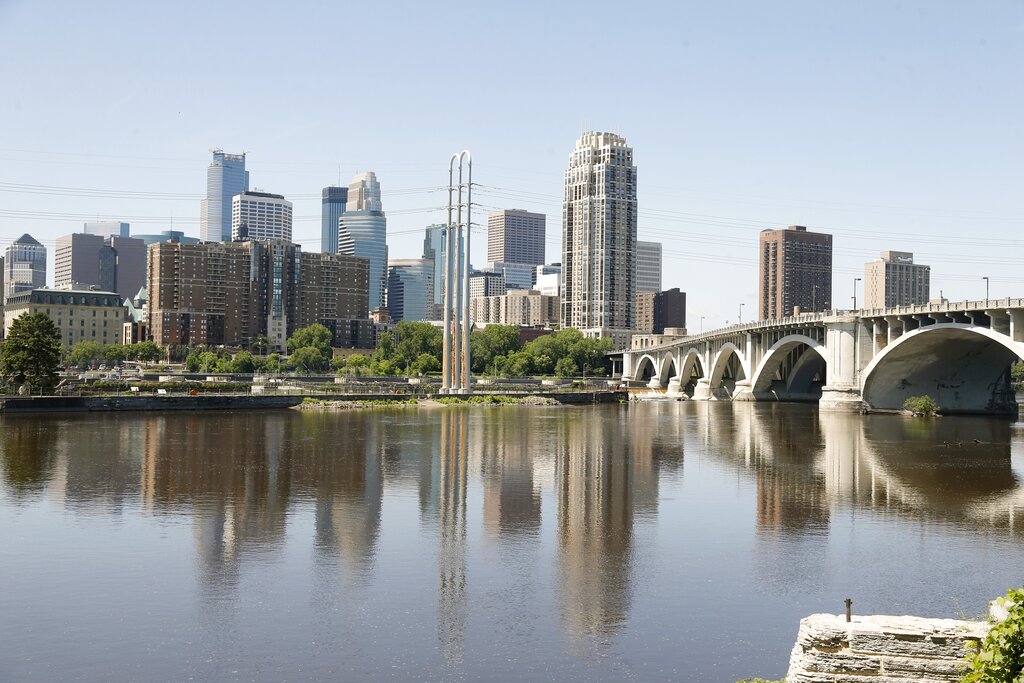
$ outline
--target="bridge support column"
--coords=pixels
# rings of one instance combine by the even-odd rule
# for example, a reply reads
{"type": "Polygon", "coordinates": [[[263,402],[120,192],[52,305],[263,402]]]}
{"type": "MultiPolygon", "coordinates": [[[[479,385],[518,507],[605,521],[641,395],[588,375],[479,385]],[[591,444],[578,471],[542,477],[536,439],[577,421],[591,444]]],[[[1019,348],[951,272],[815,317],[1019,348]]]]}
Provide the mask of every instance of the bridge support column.
{"type": "Polygon", "coordinates": [[[671,396],[681,396],[683,392],[682,393],[681,378],[677,375],[670,378],[666,393],[671,396]]]}
{"type": "Polygon", "coordinates": [[[752,385],[750,380],[741,380],[735,383],[733,398],[734,401],[756,401],[757,399],[752,390],[752,385]]]}
{"type": "Polygon", "coordinates": [[[832,410],[859,411],[864,407],[858,380],[858,351],[857,346],[858,338],[857,317],[839,317],[827,328],[826,355],[826,381],[819,404],[819,408],[832,410]]]}
{"type": "Polygon", "coordinates": [[[702,378],[697,381],[695,388],[693,399],[696,400],[711,400],[711,395],[710,380],[707,378],[702,378]]]}

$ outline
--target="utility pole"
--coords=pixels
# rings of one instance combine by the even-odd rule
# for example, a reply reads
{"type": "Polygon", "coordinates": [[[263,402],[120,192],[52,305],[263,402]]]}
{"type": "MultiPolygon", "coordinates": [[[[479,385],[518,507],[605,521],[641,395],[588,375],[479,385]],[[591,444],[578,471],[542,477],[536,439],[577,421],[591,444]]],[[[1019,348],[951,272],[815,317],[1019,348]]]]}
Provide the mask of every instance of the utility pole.
{"type": "Polygon", "coordinates": [[[442,394],[464,394],[470,392],[470,373],[469,266],[470,229],[471,225],[472,159],[468,149],[451,156],[449,164],[449,184],[448,221],[445,231],[446,256],[444,272],[443,335],[442,394]],[[455,167],[458,162],[458,184],[455,183],[455,167]],[[464,169],[468,179],[463,183],[464,169]],[[463,196],[464,188],[466,193],[465,202],[463,196]]]}

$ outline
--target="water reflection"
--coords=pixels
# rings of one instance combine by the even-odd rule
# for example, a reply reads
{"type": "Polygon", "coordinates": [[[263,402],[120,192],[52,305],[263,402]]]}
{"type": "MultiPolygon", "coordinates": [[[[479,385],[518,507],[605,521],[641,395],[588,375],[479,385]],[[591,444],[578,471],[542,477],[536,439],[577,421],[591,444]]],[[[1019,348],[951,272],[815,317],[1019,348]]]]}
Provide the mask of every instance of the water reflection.
{"type": "Polygon", "coordinates": [[[467,615],[466,592],[466,518],[469,440],[468,414],[463,408],[442,412],[440,417],[439,452],[438,522],[439,540],[438,558],[439,574],[439,595],[437,615],[438,636],[445,660],[454,665],[463,662],[467,615]]]}
{"type": "Polygon", "coordinates": [[[0,460],[5,488],[16,498],[30,496],[44,491],[52,479],[54,472],[54,465],[57,458],[56,446],[58,441],[58,432],[49,425],[36,421],[8,421],[0,431],[0,460]]]}

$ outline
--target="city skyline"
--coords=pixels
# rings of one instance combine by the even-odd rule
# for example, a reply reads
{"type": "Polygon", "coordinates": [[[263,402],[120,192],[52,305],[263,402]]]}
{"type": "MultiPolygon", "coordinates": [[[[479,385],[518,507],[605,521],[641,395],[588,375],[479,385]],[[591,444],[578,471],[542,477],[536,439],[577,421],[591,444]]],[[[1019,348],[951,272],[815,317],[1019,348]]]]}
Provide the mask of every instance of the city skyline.
{"type": "MultiPolygon", "coordinates": [[[[796,223],[835,236],[834,306],[849,307],[854,279],[880,250],[912,251],[932,267],[932,291],[955,300],[981,298],[989,276],[992,298],[1024,292],[1019,266],[1024,243],[1015,238],[1024,217],[1014,169],[1024,149],[1017,122],[1024,97],[1013,85],[1022,78],[1024,7],[1010,2],[987,4],[985,12],[951,3],[867,4],[852,7],[748,4],[727,8],[685,5],[638,7],[620,18],[628,34],[643,37],[631,62],[578,77],[590,89],[613,77],[630,81],[630,97],[597,102],[565,97],[555,66],[585,47],[589,28],[600,26],[601,7],[582,19],[567,8],[551,8],[545,25],[536,25],[528,8],[511,15],[489,8],[457,21],[481,56],[473,69],[481,98],[527,84],[537,98],[556,98],[542,116],[498,110],[486,118],[455,114],[439,104],[433,56],[413,62],[388,54],[366,68],[383,115],[366,118],[307,77],[324,58],[328,40],[304,40],[286,55],[275,48],[230,80],[205,67],[212,56],[185,46],[216,43],[217,27],[237,16],[231,6],[213,8],[208,21],[196,21],[202,6],[186,3],[157,21],[150,7],[119,12],[65,5],[61,11],[41,13],[29,2],[9,2],[0,7],[0,35],[20,67],[0,74],[12,97],[0,120],[10,135],[0,142],[6,172],[0,174],[6,210],[0,213],[0,248],[27,232],[49,248],[51,273],[55,239],[90,220],[123,220],[143,235],[173,228],[197,237],[209,146],[245,154],[252,188],[270,188],[295,202],[295,238],[309,251],[319,247],[321,188],[372,167],[385,186],[391,257],[416,258],[425,226],[443,221],[445,170],[450,149],[469,147],[476,161],[474,198],[489,210],[518,207],[557,219],[566,145],[585,128],[614,130],[629,140],[644,176],[639,195],[638,238],[664,243],[664,287],[688,291],[692,317],[704,315],[707,328],[734,321],[738,303],[756,311],[756,234],[796,223]],[[282,75],[292,84],[288,107],[241,116],[250,87],[282,75]],[[521,58],[485,40],[487,26],[499,19],[535,38],[536,51],[521,58]],[[126,64],[118,53],[89,48],[116,27],[136,58],[126,64]],[[419,99],[415,116],[400,102],[419,99]],[[359,129],[359,135],[334,135],[331,131],[359,129]],[[563,28],[583,22],[568,38],[563,28]],[[707,287],[724,270],[730,277],[707,287]]],[[[361,7],[367,21],[385,22],[410,42],[406,54],[422,54],[440,13],[413,6],[404,9],[361,7]]],[[[288,34],[330,32],[330,16],[312,26],[298,10],[282,16],[278,29],[288,34]]],[[[485,263],[483,232],[474,233],[472,262],[485,263]]],[[[561,249],[560,236],[548,231],[547,258],[561,249]]],[[[372,42],[359,35],[346,48],[357,54],[372,42]]],[[[255,41],[270,28],[246,20],[255,41]]]]}

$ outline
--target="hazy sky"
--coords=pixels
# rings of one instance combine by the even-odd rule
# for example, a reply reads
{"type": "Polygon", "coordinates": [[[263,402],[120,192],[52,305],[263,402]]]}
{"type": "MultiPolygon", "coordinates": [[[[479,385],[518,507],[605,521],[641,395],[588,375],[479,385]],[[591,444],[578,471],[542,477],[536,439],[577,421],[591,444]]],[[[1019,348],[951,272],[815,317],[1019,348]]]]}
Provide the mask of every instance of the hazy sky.
{"type": "MultiPolygon", "coordinates": [[[[27,231],[48,245],[95,217],[127,220],[141,233],[174,227],[196,235],[210,147],[246,153],[252,187],[283,194],[295,203],[295,238],[309,250],[319,250],[321,188],[365,170],[376,170],[384,192],[392,257],[419,257],[423,226],[443,220],[448,156],[465,147],[473,152],[479,224],[491,208],[523,208],[548,214],[547,260],[560,261],[562,175],[576,138],[584,127],[620,132],[636,151],[640,238],[664,242],[664,286],[686,290],[691,330],[703,314],[706,328],[756,314],[758,230],[798,223],[834,234],[834,305],[847,308],[864,263],[885,249],[907,250],[932,267],[933,295],[957,299],[984,297],[983,274],[991,277],[992,296],[1024,296],[1024,2],[670,2],[359,3],[67,2],[0,0],[0,247],[27,231]]],[[[473,262],[484,263],[485,233],[474,233],[473,262]]]]}

